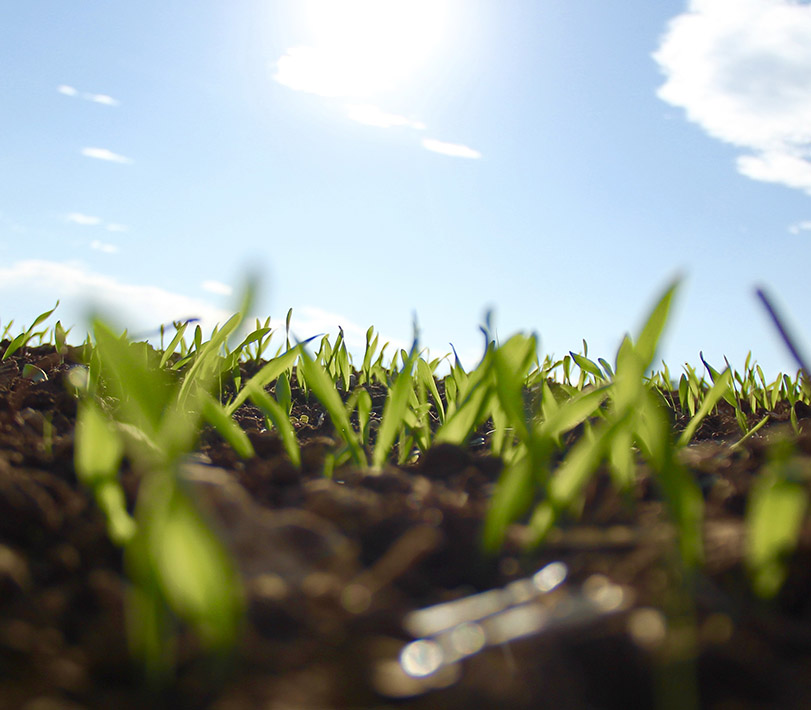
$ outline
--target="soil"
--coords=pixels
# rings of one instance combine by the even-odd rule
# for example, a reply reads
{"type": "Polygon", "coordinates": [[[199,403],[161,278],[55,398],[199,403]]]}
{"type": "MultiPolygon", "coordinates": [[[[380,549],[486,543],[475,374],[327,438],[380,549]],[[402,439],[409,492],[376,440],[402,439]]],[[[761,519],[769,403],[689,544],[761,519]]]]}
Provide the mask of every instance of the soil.
{"type": "MultiPolygon", "coordinates": [[[[317,708],[705,708],[811,708],[811,525],[805,525],[784,586],[774,600],[761,601],[752,593],[744,565],[744,516],[748,492],[775,438],[793,438],[805,466],[811,453],[811,436],[793,435],[785,402],[759,433],[733,449],[741,431],[726,404],[705,420],[683,458],[706,496],[705,562],[699,573],[685,574],[678,561],[675,534],[652,477],[641,462],[632,494],[618,495],[603,470],[589,484],[580,516],[562,521],[549,540],[533,552],[522,552],[525,526],[511,526],[504,549],[496,556],[483,556],[479,546],[482,522],[502,462],[487,453],[485,426],[468,447],[436,446],[411,464],[374,473],[343,466],[329,479],[322,477],[324,455],[336,445],[328,417],[294,387],[293,416],[303,451],[303,469],[295,470],[258,410],[246,405],[236,415],[257,451],[255,457],[241,461],[213,430],[205,430],[183,473],[200,505],[230,548],[242,576],[247,612],[240,643],[228,661],[205,655],[188,629],[178,628],[177,669],[163,688],[150,687],[126,648],[124,595],[127,587],[120,550],[107,539],[104,518],[76,479],[72,458],[76,400],[63,381],[73,362],[46,346],[22,349],[0,364],[0,708],[35,710],[95,708],[215,708],[219,710],[317,708]],[[521,608],[537,615],[491,618],[504,643],[468,648],[461,659],[426,677],[407,676],[398,658],[414,639],[415,610],[516,584],[555,562],[565,563],[568,575],[561,585],[521,608]],[[26,362],[41,368],[48,380],[22,376],[26,362]],[[548,623],[533,624],[541,608],[548,623]]],[[[138,478],[126,468],[121,475],[130,498],[137,492],[138,478]]],[[[674,431],[688,421],[673,397],[674,431]]],[[[377,416],[382,410],[384,391],[371,389],[377,416]]],[[[808,408],[797,404],[800,421],[809,431],[808,408]]]]}

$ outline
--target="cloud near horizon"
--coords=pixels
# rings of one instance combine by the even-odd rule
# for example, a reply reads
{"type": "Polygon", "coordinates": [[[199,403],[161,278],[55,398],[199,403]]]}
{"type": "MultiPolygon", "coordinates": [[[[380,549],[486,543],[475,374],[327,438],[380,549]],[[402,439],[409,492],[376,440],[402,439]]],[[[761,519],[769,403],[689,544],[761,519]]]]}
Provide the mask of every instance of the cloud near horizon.
{"type": "Polygon", "coordinates": [[[690,0],[688,11],[671,20],[657,50],[653,55],[666,79],[657,94],[664,102],[685,109],[688,120],[701,126],[710,136],[748,151],[737,158],[736,167],[741,174],[755,180],[780,184],[811,194],[811,5],[785,0],[690,0]]]}
{"type": "MultiPolygon", "coordinates": [[[[18,261],[7,268],[0,267],[0,292],[10,311],[15,301],[21,304],[40,304],[40,308],[60,298],[60,305],[55,317],[67,325],[87,325],[86,318],[93,309],[99,309],[111,318],[117,327],[127,328],[132,333],[155,330],[163,323],[194,317],[200,318],[202,327],[209,332],[216,323],[223,324],[232,314],[199,299],[192,298],[154,286],[124,283],[112,277],[92,271],[80,263],[37,260],[18,261]]],[[[11,313],[16,319],[21,320],[20,315],[11,313]]],[[[35,314],[24,316],[31,320],[35,314]]]]}
{"type": "Polygon", "coordinates": [[[221,282],[213,280],[206,280],[201,283],[201,288],[206,291],[218,295],[230,296],[233,292],[233,288],[230,286],[221,282]]]}
{"type": "MultiPolygon", "coordinates": [[[[81,342],[86,334],[78,330],[87,327],[88,314],[99,311],[118,328],[127,328],[130,333],[142,337],[156,337],[160,325],[190,318],[198,318],[204,334],[208,335],[216,324],[223,325],[235,311],[217,307],[205,300],[149,285],[125,283],[113,277],[93,271],[80,262],[60,262],[41,260],[24,260],[0,268],[0,296],[4,305],[3,319],[6,324],[12,319],[19,323],[29,322],[59,299],[60,305],[52,321],[61,320],[65,327],[75,326],[73,342],[81,342]]],[[[339,314],[308,306],[298,306],[293,309],[291,332],[301,340],[328,332],[334,338],[337,334],[339,325],[343,327],[347,346],[353,353],[364,353],[366,328],[339,314]]],[[[388,352],[410,347],[409,343],[381,335],[381,341],[390,343],[388,352]]],[[[280,330],[275,339],[281,344],[284,332],[284,314],[272,320],[273,327],[280,330]]],[[[200,286],[214,293],[213,287],[220,288],[218,295],[225,295],[226,284],[208,280],[200,286]]],[[[246,327],[253,327],[254,321],[251,314],[246,320],[246,327]]]]}
{"type": "Polygon", "coordinates": [[[81,154],[88,157],[105,161],[123,164],[129,164],[133,162],[130,158],[124,156],[113,152],[107,149],[94,147],[86,147],[81,149],[81,154]]]}

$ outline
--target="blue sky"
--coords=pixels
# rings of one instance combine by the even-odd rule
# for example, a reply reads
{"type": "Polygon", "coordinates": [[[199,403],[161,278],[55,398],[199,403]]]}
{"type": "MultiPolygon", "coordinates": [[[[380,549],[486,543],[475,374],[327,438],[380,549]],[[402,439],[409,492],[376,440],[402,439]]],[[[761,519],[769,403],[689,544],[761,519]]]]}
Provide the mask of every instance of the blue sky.
{"type": "Polygon", "coordinates": [[[478,326],[490,307],[502,339],[518,330],[538,332],[543,354],[582,350],[613,361],[622,334],[635,331],[658,295],[678,273],[684,278],[660,355],[676,373],[685,361],[697,366],[699,350],[718,368],[726,355],[740,369],[749,349],[768,373],[797,370],[753,294],[755,285],[767,286],[803,343],[811,342],[811,285],[811,4],[786,0],[632,0],[621,3],[574,0],[319,0],[154,1],[43,0],[35,3],[5,3],[0,19],[0,329],[14,318],[16,331],[61,298],[57,316],[83,336],[88,302],[101,303],[135,334],[176,318],[204,317],[207,328],[228,315],[247,272],[261,275],[263,290],[255,313],[280,327],[289,306],[294,308],[293,330],[302,338],[342,325],[350,343],[359,348],[369,324],[394,343],[409,343],[413,313],[417,313],[423,344],[441,356],[454,344],[467,365],[476,363],[483,345],[478,326]]]}

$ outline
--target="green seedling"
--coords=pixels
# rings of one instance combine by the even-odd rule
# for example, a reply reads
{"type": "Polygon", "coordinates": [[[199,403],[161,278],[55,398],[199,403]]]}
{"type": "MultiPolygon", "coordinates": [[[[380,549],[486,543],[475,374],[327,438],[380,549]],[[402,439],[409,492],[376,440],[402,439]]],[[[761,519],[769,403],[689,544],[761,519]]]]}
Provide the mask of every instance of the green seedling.
{"type": "MultiPolygon", "coordinates": [[[[510,450],[505,457],[505,464],[486,518],[483,536],[485,549],[494,552],[502,545],[507,526],[519,518],[531,508],[538,495],[542,494],[548,483],[549,471],[549,462],[553,453],[560,449],[562,436],[596,413],[606,397],[606,390],[594,390],[579,393],[558,406],[548,387],[544,396],[544,416],[534,425],[527,442],[510,450]]],[[[542,499],[535,509],[533,527],[537,526],[542,516],[547,514],[547,507],[542,499]]],[[[541,540],[546,531],[538,529],[537,543],[541,540]]],[[[553,523],[554,515],[548,522],[553,523]]]]}
{"type": "Polygon", "coordinates": [[[774,447],[769,464],[754,483],[749,498],[746,519],[747,532],[746,563],[755,592],[765,598],[773,597],[779,590],[786,578],[788,558],[795,549],[805,515],[808,508],[808,482],[811,475],[806,460],[794,455],[793,447],[784,441],[774,447]]]}
{"type": "Polygon", "coordinates": [[[445,406],[438,390],[436,378],[434,373],[440,361],[436,360],[429,364],[424,359],[418,358],[416,365],[418,382],[432,395],[434,406],[440,425],[444,424],[446,417],[445,406]]]}
{"type": "Polygon", "coordinates": [[[345,443],[350,457],[355,465],[365,469],[369,465],[360,438],[351,425],[349,417],[334,382],[327,373],[326,369],[316,360],[310,357],[306,350],[301,349],[298,365],[298,372],[303,375],[308,387],[325,408],[338,434],[345,443]]]}
{"type": "Polygon", "coordinates": [[[21,348],[27,346],[32,339],[47,332],[47,330],[40,333],[35,333],[35,328],[49,318],[59,305],[58,299],[56,305],[51,309],[38,315],[30,327],[24,332],[14,338],[7,347],[0,361],[5,360],[21,348]]]}
{"type": "MultiPolygon", "coordinates": [[[[580,355],[570,351],[569,355],[577,366],[580,368],[581,373],[576,388],[581,391],[589,382],[589,378],[591,378],[591,383],[598,384],[605,379],[605,375],[598,365],[587,357],[588,347],[585,339],[583,342],[584,355],[580,355]]],[[[609,365],[609,371],[611,370],[609,365]]]]}
{"type": "Polygon", "coordinates": [[[65,353],[67,337],[72,328],[65,330],[60,321],[57,321],[53,330],[53,340],[55,349],[60,355],[65,353]]]}
{"type": "Polygon", "coordinates": [[[99,507],[106,516],[109,538],[119,546],[125,545],[132,540],[138,528],[128,512],[123,490],[118,479],[118,472],[124,453],[124,445],[122,437],[109,417],[104,414],[94,400],[89,399],[82,402],[78,410],[75,433],[75,466],[79,479],[91,490],[99,507]]]}
{"type": "Polygon", "coordinates": [[[437,431],[434,438],[435,443],[463,444],[474,430],[486,420],[491,404],[491,400],[495,396],[492,369],[492,350],[488,350],[481,364],[469,374],[464,372],[457,360],[457,364],[445,379],[445,388],[447,401],[446,418],[444,423],[437,431]],[[456,401],[452,407],[451,400],[452,395],[456,401]]]}
{"type": "MultiPolygon", "coordinates": [[[[397,374],[386,400],[372,458],[372,465],[375,470],[380,470],[385,462],[397,436],[403,431],[403,424],[405,420],[413,390],[413,364],[417,354],[417,341],[416,336],[410,353],[405,357],[402,368],[397,374]]],[[[406,444],[404,437],[400,447],[401,455],[410,451],[411,446],[406,444]]]]}
{"type": "MultiPolygon", "coordinates": [[[[300,448],[296,437],[295,430],[290,419],[290,410],[272,398],[256,382],[249,382],[246,386],[247,395],[255,405],[261,409],[269,424],[268,428],[273,427],[278,431],[287,454],[294,466],[301,468],[301,457],[300,448]]],[[[278,379],[286,381],[286,377],[284,374],[278,379]]]]}
{"type": "Polygon", "coordinates": [[[533,422],[533,416],[528,417],[523,395],[528,370],[535,358],[537,343],[535,338],[516,335],[492,354],[498,407],[494,409],[494,423],[500,419],[504,423],[494,427],[494,437],[498,436],[505,461],[505,465],[486,519],[483,536],[484,548],[494,552],[502,543],[507,526],[530,509],[538,491],[542,491],[547,481],[545,473],[552,455],[559,447],[561,435],[582,422],[600,407],[606,395],[604,391],[596,390],[582,391],[559,405],[546,382],[542,384],[542,416],[533,422]],[[519,442],[514,448],[507,439],[507,429],[519,442]]]}
{"type": "Polygon", "coordinates": [[[275,388],[275,399],[279,406],[288,418],[292,411],[292,393],[288,373],[285,371],[280,374],[276,381],[275,388]]]}
{"type": "Polygon", "coordinates": [[[677,447],[685,447],[692,439],[701,422],[716,406],[720,399],[724,397],[731,379],[730,371],[727,369],[724,373],[720,375],[704,398],[698,411],[694,412],[688,424],[682,432],[677,442],[677,447]]]}
{"type": "Polygon", "coordinates": [[[652,311],[635,344],[626,336],[618,352],[615,377],[608,390],[611,405],[604,419],[595,425],[591,436],[580,438],[550,478],[546,490],[546,496],[536,507],[530,519],[534,545],[542,541],[563,511],[572,509],[584,485],[607,457],[612,463],[616,481],[621,487],[629,484],[627,477],[631,469],[622,451],[630,450],[632,442],[637,442],[644,456],[658,473],[658,480],[679,529],[682,557],[689,566],[700,560],[700,542],[701,496],[697,486],[678,463],[675,456],[675,447],[670,437],[670,425],[650,387],[644,384],[643,378],[653,359],[658,342],[665,325],[675,289],[673,284],[652,311]]]}
{"type": "MultiPolygon", "coordinates": [[[[255,374],[224,408],[230,417],[249,397],[255,389],[263,389],[273,381],[283,375],[289,376],[303,346],[311,341],[307,340],[268,362],[255,374]]],[[[301,386],[304,377],[300,377],[299,383],[301,386]]]]}

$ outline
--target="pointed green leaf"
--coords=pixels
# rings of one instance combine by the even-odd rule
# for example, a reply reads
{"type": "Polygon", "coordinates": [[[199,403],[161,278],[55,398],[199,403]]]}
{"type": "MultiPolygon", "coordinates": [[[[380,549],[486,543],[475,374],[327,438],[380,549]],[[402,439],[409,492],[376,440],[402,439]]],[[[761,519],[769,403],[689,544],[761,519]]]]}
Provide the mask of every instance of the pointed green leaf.
{"type": "Polygon", "coordinates": [[[205,392],[201,394],[202,400],[202,417],[212,425],[241,458],[245,459],[253,457],[255,452],[252,445],[245,432],[227,412],[223,406],[210,395],[205,392]]]}

